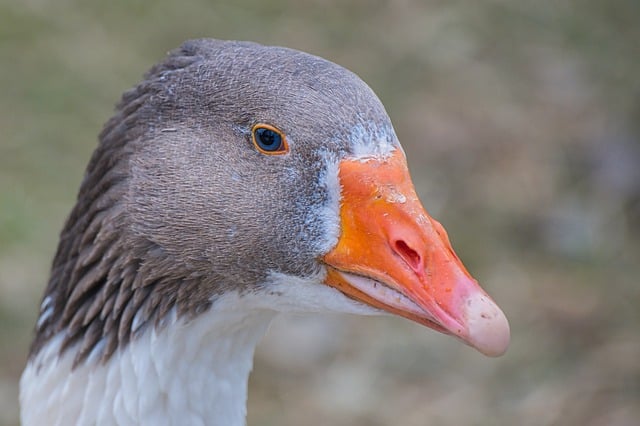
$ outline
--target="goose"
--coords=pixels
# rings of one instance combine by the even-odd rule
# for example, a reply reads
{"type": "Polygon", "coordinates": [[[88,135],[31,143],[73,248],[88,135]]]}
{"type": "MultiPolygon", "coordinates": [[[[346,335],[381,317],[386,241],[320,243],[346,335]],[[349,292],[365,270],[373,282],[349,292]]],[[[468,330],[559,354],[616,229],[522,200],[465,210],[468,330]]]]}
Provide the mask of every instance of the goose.
{"type": "Polygon", "coordinates": [[[113,117],[105,125],[85,173],[76,202],[62,230],[41,305],[28,360],[19,385],[22,425],[241,425],[245,423],[248,379],[256,346],[277,313],[328,312],[368,315],[393,314],[455,337],[489,357],[505,353],[511,336],[505,315],[466,270],[452,248],[444,228],[424,210],[411,180],[404,153],[385,109],[371,89],[355,74],[329,61],[296,50],[244,42],[202,39],[187,41],[148,71],[141,83],[123,94],[113,117]]]}

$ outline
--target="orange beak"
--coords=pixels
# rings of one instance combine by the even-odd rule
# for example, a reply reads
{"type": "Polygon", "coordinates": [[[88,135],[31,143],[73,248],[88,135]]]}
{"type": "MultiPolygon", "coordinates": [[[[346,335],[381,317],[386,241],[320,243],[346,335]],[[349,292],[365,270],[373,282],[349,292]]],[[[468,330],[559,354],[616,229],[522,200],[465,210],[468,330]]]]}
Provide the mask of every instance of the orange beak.
{"type": "Polygon", "coordinates": [[[444,333],[455,336],[486,355],[499,356],[506,351],[510,338],[509,326],[505,315],[470,275],[452,249],[444,228],[427,214],[415,192],[403,153],[398,149],[391,156],[384,158],[347,159],[340,162],[339,175],[342,192],[340,212],[341,220],[341,235],[337,244],[323,259],[328,266],[326,284],[336,288],[349,297],[374,307],[412,320],[444,333]]]}

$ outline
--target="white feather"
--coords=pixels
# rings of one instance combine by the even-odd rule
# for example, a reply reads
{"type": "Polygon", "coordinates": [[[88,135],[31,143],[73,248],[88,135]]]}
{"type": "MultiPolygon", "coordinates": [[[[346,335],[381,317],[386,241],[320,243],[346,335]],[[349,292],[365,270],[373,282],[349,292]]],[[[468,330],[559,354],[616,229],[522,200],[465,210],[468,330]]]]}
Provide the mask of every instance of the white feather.
{"type": "Polygon", "coordinates": [[[266,331],[271,320],[279,312],[343,312],[361,314],[380,314],[377,310],[353,301],[334,289],[320,283],[324,273],[306,279],[273,273],[264,287],[269,291],[247,294],[229,293],[216,300],[210,310],[191,321],[176,320],[175,312],[171,312],[166,319],[167,325],[158,332],[151,326],[126,346],[118,351],[104,364],[97,362],[97,356],[72,369],[75,347],[58,356],[63,335],[54,336],[29,363],[21,379],[22,422],[24,426],[48,424],[56,426],[79,425],[213,425],[232,426],[245,424],[247,383],[252,364],[255,347],[266,331]]]}

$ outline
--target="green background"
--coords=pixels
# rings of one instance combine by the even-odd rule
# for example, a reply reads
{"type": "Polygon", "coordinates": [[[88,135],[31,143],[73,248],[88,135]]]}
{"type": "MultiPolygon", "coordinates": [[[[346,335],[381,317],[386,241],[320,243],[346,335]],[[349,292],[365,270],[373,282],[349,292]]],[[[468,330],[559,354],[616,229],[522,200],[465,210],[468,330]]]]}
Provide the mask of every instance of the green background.
{"type": "Polygon", "coordinates": [[[457,342],[400,319],[339,316],[285,317],[276,323],[258,351],[255,372],[250,379],[249,425],[633,425],[640,419],[640,29],[640,1],[533,1],[293,1],[140,1],[0,0],[0,425],[18,424],[17,385],[58,234],[73,201],[96,137],[122,92],[135,84],[151,65],[187,38],[202,37],[250,40],[293,47],[323,56],[356,72],[373,87],[385,104],[406,151],[417,190],[430,213],[444,224],[460,257],[511,318],[512,346],[504,357],[490,360],[457,342]]]}

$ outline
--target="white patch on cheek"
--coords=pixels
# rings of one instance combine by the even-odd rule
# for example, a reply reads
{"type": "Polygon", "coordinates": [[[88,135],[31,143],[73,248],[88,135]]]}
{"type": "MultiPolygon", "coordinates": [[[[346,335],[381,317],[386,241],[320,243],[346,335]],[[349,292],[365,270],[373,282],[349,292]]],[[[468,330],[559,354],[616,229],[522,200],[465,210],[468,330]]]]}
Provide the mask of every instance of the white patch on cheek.
{"type": "Polygon", "coordinates": [[[385,157],[390,155],[394,151],[400,147],[398,140],[391,125],[382,125],[375,123],[367,123],[366,125],[360,124],[354,126],[349,135],[349,140],[352,151],[355,158],[385,157]]]}
{"type": "Polygon", "coordinates": [[[319,177],[320,186],[326,190],[327,198],[324,204],[319,211],[317,220],[324,225],[323,235],[322,240],[318,242],[318,250],[322,253],[327,253],[337,244],[341,231],[340,216],[341,188],[339,178],[339,169],[338,160],[335,155],[325,152],[322,157],[324,164],[323,172],[319,177]]]}
{"type": "MultiPolygon", "coordinates": [[[[340,158],[334,153],[325,150],[321,157],[324,164],[323,173],[318,177],[320,186],[326,190],[327,200],[318,213],[317,219],[324,225],[323,239],[316,244],[320,253],[328,253],[337,243],[341,233],[340,207],[341,203],[341,187],[339,175],[339,168],[340,158]]],[[[349,158],[360,161],[366,161],[388,157],[397,149],[402,149],[391,125],[381,125],[377,123],[355,124],[347,138],[353,154],[349,158]]],[[[402,194],[394,193],[390,202],[403,203],[407,200],[402,194]]]]}
{"type": "MultiPolygon", "coordinates": [[[[339,158],[336,154],[327,151],[321,156],[324,163],[323,173],[319,177],[320,186],[326,190],[327,200],[318,213],[318,218],[325,227],[322,240],[318,242],[318,250],[322,253],[327,253],[336,245],[341,233],[340,207],[341,203],[341,187],[339,175],[339,158]]],[[[348,139],[352,152],[350,158],[360,161],[366,161],[388,157],[397,149],[402,149],[391,125],[381,125],[372,123],[354,125],[348,139]]],[[[397,193],[391,202],[404,203],[406,200],[402,194],[397,193]]]]}

